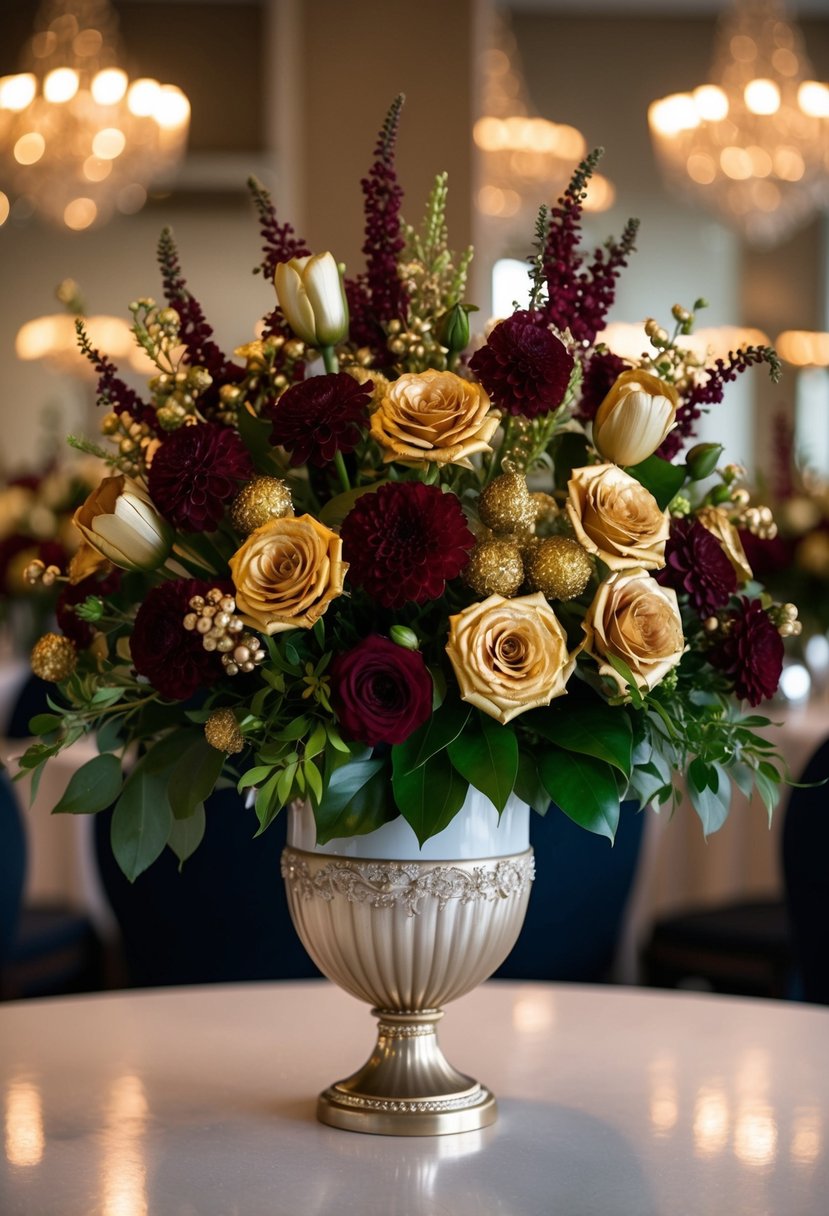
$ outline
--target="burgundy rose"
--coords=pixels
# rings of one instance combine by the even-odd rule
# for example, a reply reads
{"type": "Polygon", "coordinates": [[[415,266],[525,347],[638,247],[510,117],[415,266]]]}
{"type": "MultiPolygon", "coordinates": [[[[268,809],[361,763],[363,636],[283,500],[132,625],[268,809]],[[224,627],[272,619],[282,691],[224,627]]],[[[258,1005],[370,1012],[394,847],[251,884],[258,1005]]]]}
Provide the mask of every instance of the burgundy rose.
{"type": "Polygon", "coordinates": [[[269,441],[290,451],[292,467],[307,463],[319,466],[330,464],[338,451],[345,454],[353,451],[365,433],[368,423],[368,409],[373,383],[360,384],[346,372],[312,377],[287,389],[264,413],[274,421],[269,441]]]}
{"type": "Polygon", "coordinates": [[[710,649],[708,656],[712,665],[730,679],[737,696],[755,706],[764,699],[772,696],[777,689],[782,670],[784,650],[782,638],[759,600],[751,600],[741,596],[740,606],[725,615],[719,635],[721,639],[710,649]]]}
{"type": "Polygon", "coordinates": [[[456,577],[466,566],[474,540],[457,497],[449,492],[445,494],[436,486],[415,482],[382,484],[376,491],[362,494],[342,523],[343,556],[350,564],[347,580],[363,589],[384,607],[397,608],[408,602],[422,603],[439,597],[444,591],[446,581],[456,577]]]}
{"type": "Polygon", "coordinates": [[[734,568],[714,535],[693,517],[673,518],[665,552],[666,566],[655,576],[661,584],[687,594],[692,604],[701,617],[708,617],[726,604],[737,588],[737,577],[734,568]]]}
{"type": "Polygon", "coordinates": [[[236,495],[240,483],[254,474],[251,459],[238,434],[234,429],[209,423],[192,426],[183,426],[167,436],[153,457],[148,476],[148,488],[154,502],[164,516],[176,527],[187,532],[203,532],[215,530],[223,516],[225,504],[236,495]]]}
{"type": "Polygon", "coordinates": [[[369,745],[402,743],[430,717],[433,691],[431,678],[420,653],[405,649],[378,635],[369,635],[351,650],[338,656],[331,665],[331,681],[336,713],[345,733],[349,738],[369,745]]]}
{"type": "Polygon", "coordinates": [[[130,643],[133,665],[139,674],[146,677],[161,695],[170,700],[186,700],[199,689],[212,687],[223,672],[220,656],[203,648],[201,634],[184,630],[183,619],[190,610],[189,601],[195,595],[204,595],[217,583],[192,579],[166,582],[151,590],[142,603],[137,614],[130,643]]]}
{"type": "Polygon", "coordinates": [[[574,363],[573,357],[559,338],[552,333],[541,314],[528,311],[520,311],[496,325],[486,344],[475,353],[470,361],[470,367],[498,407],[512,414],[533,418],[557,408],[564,398],[574,363]]]}

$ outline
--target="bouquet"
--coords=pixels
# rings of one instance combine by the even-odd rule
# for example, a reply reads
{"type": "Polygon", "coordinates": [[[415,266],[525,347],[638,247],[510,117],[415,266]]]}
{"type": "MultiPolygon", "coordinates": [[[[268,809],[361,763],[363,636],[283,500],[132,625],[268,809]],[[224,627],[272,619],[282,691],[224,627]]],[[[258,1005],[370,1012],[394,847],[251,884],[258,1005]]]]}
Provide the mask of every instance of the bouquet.
{"type": "Polygon", "coordinates": [[[319,842],[368,832],[402,815],[422,842],[448,825],[474,786],[501,811],[512,793],[543,815],[552,803],[586,829],[613,839],[621,799],[673,804],[688,791],[707,833],[722,825],[733,788],[758,789],[771,810],[784,773],[751,708],[776,691],[790,615],[754,582],[729,512],[735,478],[716,444],[682,450],[701,412],[722,399],[725,384],[754,363],[779,369],[772,349],[751,346],[705,368],[678,342],[705,303],[673,308],[673,333],[651,320],[649,353],[627,364],[596,341],[633,247],[637,224],[590,255],[580,248],[581,203],[599,152],[582,162],[557,206],[540,209],[529,264],[530,304],[494,324],[472,353],[465,283],[472,252],[452,252],[445,227],[446,175],[438,175],[419,227],[403,222],[394,153],[402,98],[389,111],[365,181],[365,269],[349,278],[331,253],[311,253],[257,182],[250,183],[265,246],[259,272],[275,284],[276,302],[249,343],[224,355],[183,277],[173,236],[164,231],[158,249],[165,303],[143,298],[130,305],[136,339],[158,368],[143,397],[130,389],[78,323],[79,343],[96,368],[106,448],[73,440],[108,461],[111,471],[74,515],[83,542],[67,573],[74,623],[37,641],[32,668],[59,686],[21,763],[35,772],[85,732],[97,732],[99,755],[74,774],[56,812],[94,812],[114,804],[111,839],[118,862],[132,879],[169,846],[184,862],[205,833],[205,802],[218,781],[246,790],[261,833],[292,799],[311,801],[319,842]]]}

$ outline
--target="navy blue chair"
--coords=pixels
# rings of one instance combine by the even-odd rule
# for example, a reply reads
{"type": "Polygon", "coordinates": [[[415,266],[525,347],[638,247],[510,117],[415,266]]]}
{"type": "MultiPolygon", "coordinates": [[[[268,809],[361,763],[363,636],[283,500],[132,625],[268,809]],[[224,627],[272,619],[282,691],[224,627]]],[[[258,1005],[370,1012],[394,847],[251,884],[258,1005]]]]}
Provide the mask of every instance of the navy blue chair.
{"type": "Polygon", "coordinates": [[[530,834],[536,857],[536,874],[524,926],[515,947],[494,978],[517,980],[553,980],[577,982],[601,982],[609,979],[622,928],[625,908],[632,888],[641,847],[645,818],[634,803],[623,803],[614,846],[606,839],[583,830],[553,805],[543,817],[532,813],[530,834]]]}
{"type": "MultiPolygon", "coordinates": [[[[782,845],[785,894],[791,929],[791,944],[799,981],[799,994],[807,1001],[829,1005],[829,784],[791,789],[785,814],[782,845]]],[[[829,775],[829,739],[813,755],[801,777],[803,783],[825,782],[829,775]]]]}
{"type": "Polygon", "coordinates": [[[39,713],[50,712],[47,697],[56,693],[55,685],[30,674],[25,680],[19,689],[8,719],[0,733],[7,739],[25,739],[30,736],[29,723],[32,718],[39,713]]]}
{"type": "Polygon", "coordinates": [[[102,982],[102,947],[94,928],[86,916],[62,905],[52,904],[22,905],[26,868],[26,844],[24,824],[13,788],[5,773],[0,772],[0,995],[4,998],[54,995],[98,989],[102,982]]]}

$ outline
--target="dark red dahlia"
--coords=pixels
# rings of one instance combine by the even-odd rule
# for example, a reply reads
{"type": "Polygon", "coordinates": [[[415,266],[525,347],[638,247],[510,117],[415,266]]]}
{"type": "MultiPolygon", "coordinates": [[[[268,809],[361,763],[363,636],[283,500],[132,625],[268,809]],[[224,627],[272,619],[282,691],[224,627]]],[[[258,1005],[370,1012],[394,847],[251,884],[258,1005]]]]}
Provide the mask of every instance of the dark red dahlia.
{"type": "Polygon", "coordinates": [[[240,483],[253,475],[251,459],[236,430],[209,423],[192,426],[183,426],[169,435],[154,455],[148,477],[148,486],[151,497],[161,512],[175,527],[187,532],[205,532],[215,530],[223,516],[225,504],[237,493],[240,483]]]}
{"type": "Polygon", "coordinates": [[[585,368],[579,403],[576,416],[583,421],[591,421],[619,375],[629,367],[622,358],[609,351],[594,352],[585,368]]]}
{"type": "Polygon", "coordinates": [[[672,519],[665,554],[666,566],[655,575],[661,584],[687,594],[692,604],[701,617],[707,617],[726,604],[737,588],[737,578],[735,570],[716,538],[694,517],[672,519]]]}
{"type": "Polygon", "coordinates": [[[368,408],[374,383],[361,384],[346,373],[334,373],[310,378],[289,388],[264,412],[273,422],[270,440],[272,444],[282,446],[290,452],[292,467],[308,463],[319,466],[330,464],[338,451],[346,454],[353,451],[365,433],[368,422],[368,408]]]}
{"type": "Polygon", "coordinates": [[[782,638],[759,600],[741,597],[739,607],[726,614],[721,627],[721,639],[708,652],[709,661],[732,682],[736,695],[756,707],[763,699],[773,696],[777,688],[782,670],[784,650],[782,638]]]}
{"type": "Polygon", "coordinates": [[[559,338],[552,333],[541,314],[528,311],[519,311],[497,325],[492,331],[486,344],[471,357],[470,367],[481,382],[497,407],[511,414],[533,418],[557,408],[563,400],[574,364],[573,357],[559,338]]]}
{"type": "Polygon", "coordinates": [[[203,648],[201,634],[184,630],[183,619],[190,610],[189,602],[193,596],[206,594],[215,583],[192,579],[166,582],[150,591],[138,610],[130,643],[133,664],[138,674],[144,676],[161,695],[170,700],[186,700],[199,689],[211,687],[223,673],[219,655],[203,648]]]}
{"type": "Polygon", "coordinates": [[[457,497],[449,492],[445,494],[436,486],[415,482],[382,484],[376,491],[361,495],[344,520],[341,531],[344,559],[350,563],[348,578],[386,608],[397,608],[410,601],[421,603],[441,596],[447,581],[459,575],[466,565],[474,540],[457,497]]]}
{"type": "Polygon", "coordinates": [[[403,743],[431,714],[433,689],[432,681],[421,654],[401,647],[380,635],[369,635],[351,650],[338,656],[331,665],[331,682],[337,716],[347,738],[371,745],[403,743]]]}
{"type": "Polygon", "coordinates": [[[102,578],[92,575],[74,584],[64,584],[56,605],[56,619],[62,633],[74,641],[79,650],[87,649],[93,639],[93,629],[87,622],[76,615],[75,607],[83,602],[90,596],[99,596],[105,598],[117,590],[120,585],[122,574],[121,570],[114,568],[102,578]]]}

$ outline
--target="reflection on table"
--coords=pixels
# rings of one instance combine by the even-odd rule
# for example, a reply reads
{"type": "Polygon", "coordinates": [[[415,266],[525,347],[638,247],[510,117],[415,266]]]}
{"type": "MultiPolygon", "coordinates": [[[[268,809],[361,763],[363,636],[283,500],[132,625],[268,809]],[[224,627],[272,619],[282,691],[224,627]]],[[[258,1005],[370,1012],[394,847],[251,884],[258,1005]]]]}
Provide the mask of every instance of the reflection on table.
{"type": "Polygon", "coordinates": [[[826,1121],[829,1116],[829,1011],[812,1007],[702,996],[546,985],[488,984],[449,1008],[441,1033],[444,1048],[456,1064],[493,1087],[501,1103],[499,1123],[480,1132],[433,1138],[394,1139],[339,1132],[314,1122],[316,1091],[361,1063],[372,1041],[368,1009],[323,982],[162,991],[9,1005],[0,1009],[0,1107],[5,1117],[5,1153],[0,1164],[4,1216],[127,1216],[228,1213],[240,1216],[353,1213],[363,1216],[484,1216],[545,1216],[549,1212],[687,1216],[690,1212],[808,1216],[824,1213],[829,1174],[826,1121]]]}

